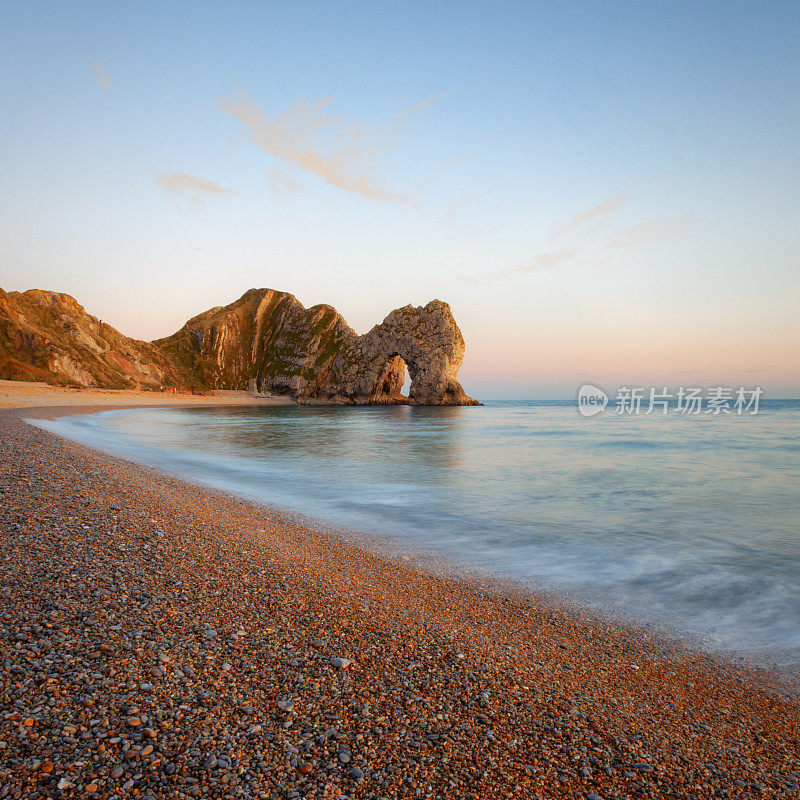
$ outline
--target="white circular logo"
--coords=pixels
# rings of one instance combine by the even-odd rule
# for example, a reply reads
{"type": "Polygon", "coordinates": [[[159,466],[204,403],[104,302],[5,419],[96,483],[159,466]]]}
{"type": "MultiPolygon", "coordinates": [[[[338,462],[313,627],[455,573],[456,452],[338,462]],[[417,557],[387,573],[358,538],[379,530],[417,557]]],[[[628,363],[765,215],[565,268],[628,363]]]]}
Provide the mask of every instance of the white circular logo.
{"type": "Polygon", "coordinates": [[[606,408],[608,401],[608,395],[601,389],[590,384],[585,384],[580,387],[577,397],[578,410],[581,415],[586,417],[590,417],[600,413],[606,408]]]}

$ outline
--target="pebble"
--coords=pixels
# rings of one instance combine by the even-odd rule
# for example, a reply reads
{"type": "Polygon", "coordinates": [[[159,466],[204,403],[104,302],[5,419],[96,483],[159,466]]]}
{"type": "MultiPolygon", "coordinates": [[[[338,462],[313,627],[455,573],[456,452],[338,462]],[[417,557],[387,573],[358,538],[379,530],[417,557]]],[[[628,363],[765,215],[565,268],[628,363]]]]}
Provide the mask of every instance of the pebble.
{"type": "Polygon", "coordinates": [[[76,800],[88,795],[119,800],[169,800],[305,798],[414,798],[592,800],[646,797],[794,796],[800,772],[798,702],[757,675],[630,628],[576,614],[549,596],[522,597],[512,591],[425,573],[397,561],[385,562],[319,532],[299,527],[288,515],[195,487],[79,447],[20,422],[38,410],[0,411],[0,527],[4,539],[0,567],[0,799],[76,800]]]}

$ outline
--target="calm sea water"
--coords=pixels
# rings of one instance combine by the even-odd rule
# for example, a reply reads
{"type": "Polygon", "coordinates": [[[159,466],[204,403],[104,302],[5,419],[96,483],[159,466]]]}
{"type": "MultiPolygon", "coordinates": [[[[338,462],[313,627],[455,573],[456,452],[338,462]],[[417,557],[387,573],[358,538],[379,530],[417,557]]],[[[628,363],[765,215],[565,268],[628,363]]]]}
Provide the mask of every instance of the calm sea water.
{"type": "Polygon", "coordinates": [[[665,626],[701,638],[705,644],[786,665],[800,663],[800,403],[796,401],[764,402],[758,416],[620,416],[609,413],[585,420],[571,403],[496,403],[483,408],[304,408],[298,407],[117,410],[38,423],[55,433],[186,478],[347,527],[401,540],[543,588],[562,590],[621,617],[665,626]]]}

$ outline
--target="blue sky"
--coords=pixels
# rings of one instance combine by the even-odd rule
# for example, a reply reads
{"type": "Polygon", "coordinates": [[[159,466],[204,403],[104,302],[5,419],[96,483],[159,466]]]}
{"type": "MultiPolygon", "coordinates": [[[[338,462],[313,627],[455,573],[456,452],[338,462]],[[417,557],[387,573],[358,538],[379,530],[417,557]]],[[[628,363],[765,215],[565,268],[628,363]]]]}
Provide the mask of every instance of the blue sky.
{"type": "Polygon", "coordinates": [[[51,288],[71,293],[91,311],[131,336],[165,336],[202,309],[233,300],[253,285],[292,291],[305,305],[330,302],[361,332],[396,307],[437,297],[449,301],[468,343],[462,383],[475,396],[570,396],[585,378],[606,383],[763,384],[773,396],[800,394],[798,219],[800,192],[799,5],[786,3],[130,3],[4,3],[0,15],[5,44],[0,55],[0,167],[4,176],[0,204],[0,286],[6,289],[51,288]]]}

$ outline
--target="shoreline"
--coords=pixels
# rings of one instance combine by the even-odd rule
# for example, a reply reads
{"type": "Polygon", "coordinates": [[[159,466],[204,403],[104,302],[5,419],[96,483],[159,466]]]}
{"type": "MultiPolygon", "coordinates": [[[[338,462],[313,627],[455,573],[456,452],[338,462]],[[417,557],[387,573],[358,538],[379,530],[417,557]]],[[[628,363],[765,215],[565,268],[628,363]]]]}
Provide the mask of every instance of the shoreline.
{"type": "MultiPolygon", "coordinates": [[[[90,450],[97,450],[150,471],[251,503],[258,508],[277,513],[301,529],[311,528],[347,545],[352,545],[380,559],[413,567],[427,574],[468,582],[482,590],[540,604],[553,604],[561,610],[625,627],[663,640],[668,649],[675,645],[759,674],[761,683],[800,697],[800,663],[795,660],[781,662],[766,652],[754,653],[743,647],[720,646],[707,634],[680,627],[675,618],[638,623],[633,612],[623,613],[599,601],[590,594],[544,583],[533,578],[516,577],[469,559],[466,555],[434,549],[388,533],[356,528],[308,513],[300,508],[290,507],[234,489],[226,489],[214,483],[148,463],[79,439],[71,440],[90,450]]],[[[112,409],[109,405],[60,407],[47,413],[48,418],[79,414],[93,414],[112,409]]],[[[139,405],[112,406],[116,410],[140,410],[171,406],[139,405]]],[[[225,405],[223,396],[214,404],[206,407],[225,405]]],[[[171,407],[187,407],[178,400],[171,407]]],[[[230,405],[249,405],[238,400],[230,405]]],[[[51,430],[58,437],[66,434],[51,430]]],[[[203,403],[191,407],[203,408],[203,403]]]]}
{"type": "Polygon", "coordinates": [[[15,754],[22,769],[5,769],[0,782],[49,796],[202,796],[412,797],[463,794],[467,797],[703,797],[726,790],[728,796],[792,796],[800,768],[798,706],[767,673],[720,661],[653,634],[561,607],[551,598],[489,591],[463,579],[422,573],[290,520],[290,515],[172,478],[50,435],[21,421],[24,416],[90,412],[86,406],[1,411],[3,519],[6,540],[2,579],[4,707],[21,700],[0,731],[5,762],[15,754]],[[354,660],[344,669],[330,665],[336,657],[354,660]]]}
{"type": "Polygon", "coordinates": [[[296,401],[284,396],[254,396],[246,390],[205,390],[202,394],[162,392],[139,390],[62,387],[39,382],[16,381],[0,379],[0,409],[48,407],[73,407],[77,408],[98,407],[134,408],[138,407],[261,406],[296,406],[296,401]]]}

